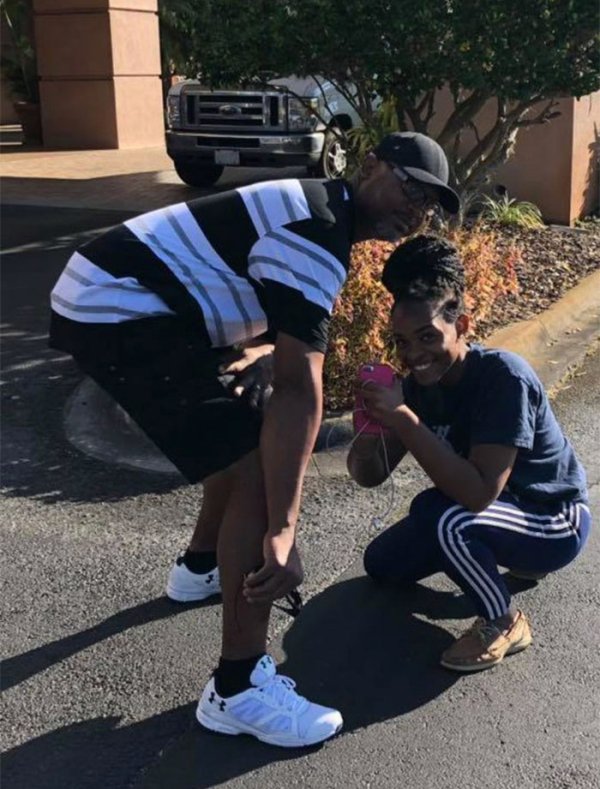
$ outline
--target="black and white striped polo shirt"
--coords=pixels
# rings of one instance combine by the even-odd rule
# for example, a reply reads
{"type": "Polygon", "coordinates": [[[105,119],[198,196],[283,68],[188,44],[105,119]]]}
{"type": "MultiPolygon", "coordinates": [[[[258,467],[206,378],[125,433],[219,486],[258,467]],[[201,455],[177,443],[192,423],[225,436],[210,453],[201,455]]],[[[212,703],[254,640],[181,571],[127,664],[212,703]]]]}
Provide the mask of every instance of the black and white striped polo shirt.
{"type": "Polygon", "coordinates": [[[71,258],[51,294],[52,309],[76,329],[82,324],[112,324],[154,316],[176,315],[196,326],[212,347],[225,347],[259,336],[268,330],[283,331],[325,352],[329,321],[334,302],[347,276],[353,231],[350,189],[346,182],[290,179],[257,184],[160,209],[129,220],[80,248],[71,258]]]}

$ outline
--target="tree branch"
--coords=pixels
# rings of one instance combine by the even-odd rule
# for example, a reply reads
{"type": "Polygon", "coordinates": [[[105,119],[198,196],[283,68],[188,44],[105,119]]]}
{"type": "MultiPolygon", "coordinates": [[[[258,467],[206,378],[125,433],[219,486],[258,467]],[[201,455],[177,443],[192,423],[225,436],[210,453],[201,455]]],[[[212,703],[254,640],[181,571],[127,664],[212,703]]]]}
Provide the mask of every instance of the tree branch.
{"type": "Polygon", "coordinates": [[[560,103],[554,99],[550,99],[545,107],[533,118],[528,119],[524,118],[516,124],[521,128],[528,127],[528,126],[547,123],[554,118],[560,116],[561,112],[552,112],[550,111],[560,103]]]}
{"type": "Polygon", "coordinates": [[[493,148],[504,133],[507,127],[511,127],[513,123],[527,111],[531,105],[529,102],[519,102],[511,112],[507,113],[507,105],[506,100],[497,98],[497,116],[494,124],[487,134],[482,137],[465,158],[462,164],[463,176],[468,178],[477,161],[485,159],[489,151],[493,148]]]}
{"type": "Polygon", "coordinates": [[[437,138],[438,143],[443,147],[449,144],[454,138],[457,133],[461,130],[468,120],[473,119],[485,104],[489,97],[478,91],[473,91],[469,97],[456,105],[454,110],[448,119],[442,131],[437,138]]]}
{"type": "MultiPolygon", "coordinates": [[[[428,91],[426,91],[421,99],[416,105],[415,110],[420,116],[427,106],[428,108],[428,113],[432,105],[435,93],[435,89],[431,89],[428,91]]],[[[430,119],[427,117],[426,122],[430,119]]]]}
{"type": "Polygon", "coordinates": [[[405,109],[405,113],[408,117],[415,131],[421,133],[426,133],[426,127],[416,109],[408,105],[405,109]]]}
{"type": "Polygon", "coordinates": [[[506,113],[506,103],[498,102],[498,114],[496,122],[488,134],[484,136],[480,145],[475,146],[463,164],[461,179],[462,184],[467,188],[483,181],[488,173],[497,167],[507,159],[514,146],[519,128],[519,124],[532,105],[530,101],[518,102],[510,112],[506,113]]]}
{"type": "Polygon", "coordinates": [[[435,102],[435,88],[433,88],[425,94],[427,98],[427,112],[423,121],[423,125],[426,130],[429,125],[429,122],[435,114],[434,104],[435,102]]]}

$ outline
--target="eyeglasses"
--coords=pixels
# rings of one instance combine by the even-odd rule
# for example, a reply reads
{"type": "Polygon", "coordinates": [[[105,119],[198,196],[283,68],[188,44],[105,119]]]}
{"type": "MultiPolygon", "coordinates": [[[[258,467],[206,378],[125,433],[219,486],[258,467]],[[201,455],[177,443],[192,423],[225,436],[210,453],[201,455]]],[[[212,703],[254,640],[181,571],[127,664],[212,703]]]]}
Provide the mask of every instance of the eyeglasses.
{"type": "Polygon", "coordinates": [[[439,201],[426,192],[417,181],[413,179],[400,167],[389,162],[386,162],[392,171],[401,182],[404,193],[414,207],[423,211],[429,211],[435,208],[439,201]]]}

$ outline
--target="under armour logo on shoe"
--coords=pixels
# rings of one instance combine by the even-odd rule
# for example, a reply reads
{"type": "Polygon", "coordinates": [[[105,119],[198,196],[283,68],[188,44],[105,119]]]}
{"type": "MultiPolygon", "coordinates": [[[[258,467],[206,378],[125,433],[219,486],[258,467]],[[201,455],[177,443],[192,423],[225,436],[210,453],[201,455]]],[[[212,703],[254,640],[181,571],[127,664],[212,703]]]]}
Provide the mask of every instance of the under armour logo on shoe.
{"type": "Polygon", "coordinates": [[[226,702],[222,700],[219,704],[219,708],[222,712],[225,710],[226,706],[226,702]]]}
{"type": "Polygon", "coordinates": [[[215,702],[215,693],[213,690],[210,695],[208,700],[211,704],[215,702]]]}
{"type": "Polygon", "coordinates": [[[206,584],[208,584],[212,583],[213,579],[213,573],[209,573],[206,578],[205,581],[206,584]]]}

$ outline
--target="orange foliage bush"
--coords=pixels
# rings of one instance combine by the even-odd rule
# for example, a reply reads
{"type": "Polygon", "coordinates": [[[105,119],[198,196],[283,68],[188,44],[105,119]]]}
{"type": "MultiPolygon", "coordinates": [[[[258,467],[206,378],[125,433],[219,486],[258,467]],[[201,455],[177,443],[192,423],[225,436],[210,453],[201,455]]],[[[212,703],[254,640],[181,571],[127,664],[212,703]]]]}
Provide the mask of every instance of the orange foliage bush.
{"type": "Polygon", "coordinates": [[[504,296],[518,292],[518,282],[516,274],[516,266],[521,256],[520,249],[515,244],[500,254],[497,242],[497,236],[492,230],[477,224],[470,229],[462,228],[448,232],[447,237],[459,249],[465,270],[466,286],[465,302],[470,315],[473,329],[477,327],[478,322],[488,317],[495,303],[504,296]]]}
{"type": "MultiPolygon", "coordinates": [[[[394,362],[394,355],[390,324],[391,297],[379,281],[385,261],[394,248],[392,244],[376,241],[355,244],[348,280],[335,306],[330,332],[329,350],[325,363],[325,405],[330,411],[350,408],[353,401],[353,385],[359,365],[369,361],[394,362]]],[[[466,282],[466,303],[475,329],[478,322],[487,317],[497,300],[506,294],[518,292],[515,265],[521,254],[516,246],[500,254],[494,232],[477,225],[469,229],[462,228],[448,232],[447,236],[459,249],[465,266],[466,282]]]]}
{"type": "Polygon", "coordinates": [[[387,242],[371,241],[356,244],[353,249],[349,276],[334,309],[329,338],[329,348],[325,363],[324,379],[325,404],[328,409],[341,409],[349,407],[353,398],[352,391],[356,372],[360,364],[373,360],[385,361],[391,359],[392,353],[391,334],[389,330],[389,318],[393,299],[380,282],[383,265],[395,247],[387,242]]]}

